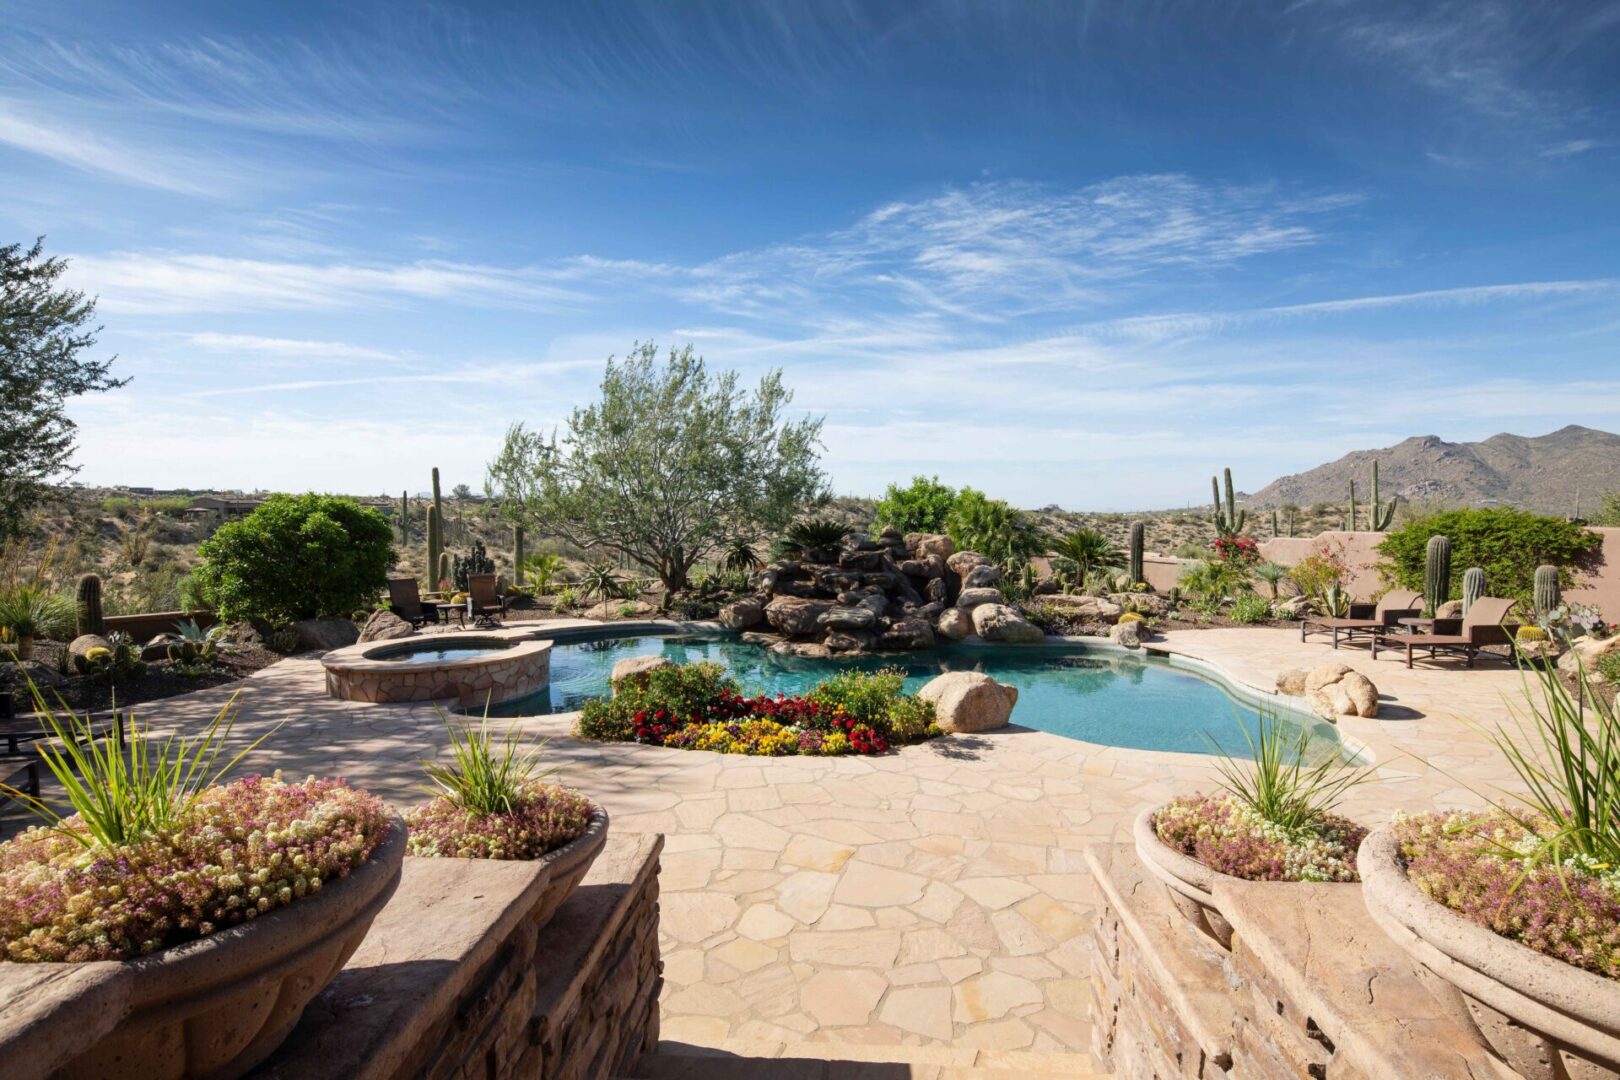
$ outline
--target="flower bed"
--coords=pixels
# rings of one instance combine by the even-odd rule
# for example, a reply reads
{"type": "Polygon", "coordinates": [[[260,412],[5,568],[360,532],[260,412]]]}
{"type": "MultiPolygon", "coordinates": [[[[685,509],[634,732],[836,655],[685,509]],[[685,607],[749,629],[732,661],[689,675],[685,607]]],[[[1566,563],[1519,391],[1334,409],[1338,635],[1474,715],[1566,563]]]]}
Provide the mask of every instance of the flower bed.
{"type": "Polygon", "coordinates": [[[1276,881],[1357,882],[1356,850],[1367,830],[1340,816],[1327,812],[1311,830],[1290,830],[1269,822],[1239,800],[1227,794],[1179,796],[1160,808],[1153,818],[1154,833],[1164,844],[1214,871],[1247,880],[1276,881]]]}
{"type": "Polygon", "coordinates": [[[719,664],[699,663],[651,671],[645,677],[617,684],[614,698],[586,702],[576,730],[581,737],[604,741],[630,741],[681,748],[767,756],[867,754],[885,753],[891,746],[921,741],[944,733],[934,724],[933,704],[902,692],[903,676],[894,671],[840,673],[803,696],[745,696],[719,664]]]}
{"type": "Polygon", "coordinates": [[[1620,977],[1620,868],[1597,865],[1576,857],[1554,865],[1531,857],[1541,843],[1523,826],[1501,811],[1397,816],[1393,828],[1410,881],[1431,899],[1483,927],[1558,960],[1612,979],[1620,977]]]}
{"type": "Polygon", "coordinates": [[[578,791],[537,780],[524,780],[509,811],[491,813],[465,807],[446,793],[406,812],[405,819],[409,828],[408,853],[417,856],[517,860],[535,860],[581,836],[589,824],[592,806],[578,791]]]}
{"type": "Polygon", "coordinates": [[[276,777],[251,777],[205,790],[173,825],[118,848],[94,848],[82,843],[80,818],[67,818],[60,829],[34,826],[0,847],[0,952],[11,962],[124,960],[172,946],[251,919],[319,891],[324,883],[344,876],[364,862],[389,833],[389,818],[382,801],[339,780],[312,778],[289,784],[276,777]]]}

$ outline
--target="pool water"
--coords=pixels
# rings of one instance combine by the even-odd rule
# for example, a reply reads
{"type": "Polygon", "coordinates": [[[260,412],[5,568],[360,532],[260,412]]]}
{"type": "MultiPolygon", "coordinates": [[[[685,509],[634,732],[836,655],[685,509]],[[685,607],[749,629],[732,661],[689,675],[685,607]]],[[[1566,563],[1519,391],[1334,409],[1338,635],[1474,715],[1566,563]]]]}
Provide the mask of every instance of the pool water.
{"type": "Polygon", "coordinates": [[[508,643],[469,643],[461,645],[434,645],[430,643],[420,643],[368,655],[369,659],[394,662],[411,661],[449,661],[485,656],[501,652],[510,647],[508,643]]]}
{"type": "MultiPolygon", "coordinates": [[[[996,649],[946,647],[927,652],[833,660],[816,660],[780,656],[730,638],[648,636],[555,644],[551,652],[551,683],[544,691],[493,707],[491,715],[516,716],[575,711],[587,700],[608,695],[610,673],[617,660],[659,653],[681,664],[707,660],[725,664],[747,693],[804,693],[839,670],[901,667],[906,673],[906,688],[912,692],[945,671],[977,670],[1018,688],[1020,694],[1011,720],[1016,724],[1094,743],[1139,749],[1212,754],[1215,745],[1234,756],[1250,756],[1244,730],[1254,731],[1259,712],[1226,692],[1220,685],[1150,656],[1127,656],[1054,646],[996,649]]],[[[1337,747],[1335,728],[1321,721],[1312,726],[1313,745],[1337,747]]]]}

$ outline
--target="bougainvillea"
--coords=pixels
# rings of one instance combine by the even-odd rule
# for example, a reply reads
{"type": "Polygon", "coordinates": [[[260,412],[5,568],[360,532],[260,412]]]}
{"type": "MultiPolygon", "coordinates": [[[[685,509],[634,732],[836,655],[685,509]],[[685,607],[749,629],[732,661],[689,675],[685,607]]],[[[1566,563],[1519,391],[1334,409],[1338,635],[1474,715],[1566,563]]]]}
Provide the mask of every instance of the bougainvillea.
{"type": "Polygon", "coordinates": [[[416,856],[516,860],[536,859],[582,835],[590,822],[591,804],[583,795],[572,789],[535,780],[526,781],[512,811],[501,813],[484,813],[464,807],[447,795],[441,795],[406,812],[409,853],[416,856]]]}
{"type": "Polygon", "coordinates": [[[1561,961],[1610,978],[1620,978],[1620,867],[1589,864],[1575,858],[1556,865],[1532,857],[1540,842],[1524,826],[1500,811],[1396,816],[1394,829],[1410,880],[1430,898],[1489,930],[1561,961]]]}
{"type": "Polygon", "coordinates": [[[1224,794],[1177,797],[1158,811],[1153,820],[1154,831],[1165,844],[1215,871],[1244,879],[1262,881],[1358,881],[1355,863],[1356,851],[1367,830],[1342,817],[1327,813],[1317,827],[1308,831],[1291,831],[1269,822],[1236,799],[1224,794]]]}
{"type": "MultiPolygon", "coordinates": [[[[391,822],[382,801],[339,780],[311,778],[291,784],[277,776],[250,777],[205,790],[176,825],[117,848],[87,847],[56,829],[34,826],[0,847],[0,954],[11,961],[79,961],[129,959],[209,934],[297,901],[360,865],[387,835],[391,822]]],[[[67,818],[62,828],[74,830],[78,817],[67,818]]]]}
{"type": "Polygon", "coordinates": [[[1222,561],[1247,566],[1260,562],[1260,552],[1256,540],[1251,536],[1239,535],[1237,536],[1221,536],[1214,540],[1212,546],[1217,558],[1222,561]]]}

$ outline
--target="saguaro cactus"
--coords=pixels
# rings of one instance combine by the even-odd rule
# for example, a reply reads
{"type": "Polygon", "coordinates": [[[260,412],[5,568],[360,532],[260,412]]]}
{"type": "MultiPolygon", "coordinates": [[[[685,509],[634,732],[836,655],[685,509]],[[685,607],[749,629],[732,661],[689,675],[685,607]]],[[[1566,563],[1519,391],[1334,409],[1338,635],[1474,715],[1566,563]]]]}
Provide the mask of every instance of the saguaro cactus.
{"type": "Polygon", "coordinates": [[[1471,567],[1464,572],[1462,584],[1462,611],[1466,615],[1475,601],[1485,595],[1486,585],[1486,578],[1484,570],[1478,567],[1471,567]]]}
{"type": "Polygon", "coordinates": [[[435,466],[432,470],[432,502],[428,510],[427,537],[427,564],[430,572],[437,572],[444,547],[442,504],[439,469],[435,466]]]}
{"type": "Polygon", "coordinates": [[[1424,585],[1425,610],[1432,614],[1448,598],[1451,557],[1451,545],[1448,538],[1437,534],[1430,538],[1426,547],[1424,585]]]}
{"type": "Polygon", "coordinates": [[[453,581],[453,561],[452,554],[448,551],[441,551],[438,558],[436,579],[435,583],[453,581]]]}
{"type": "Polygon", "coordinates": [[[1372,462],[1371,501],[1368,514],[1368,523],[1370,531],[1385,532],[1393,521],[1397,499],[1392,496],[1387,504],[1381,503],[1379,487],[1379,467],[1376,459],[1372,462]]]}
{"type": "Polygon", "coordinates": [[[522,567],[525,560],[525,529],[521,526],[514,526],[514,579],[520,578],[522,571],[522,567]]]}
{"type": "Polygon", "coordinates": [[[409,499],[408,492],[402,491],[399,520],[400,537],[402,545],[409,542],[409,499]]]}
{"type": "Polygon", "coordinates": [[[1211,478],[1214,507],[1213,520],[1219,536],[1232,536],[1241,533],[1248,511],[1238,511],[1235,502],[1235,493],[1230,467],[1224,469],[1224,511],[1222,504],[1222,493],[1220,485],[1215,477],[1211,478]]]}
{"type": "Polygon", "coordinates": [[[1558,607],[1560,600],[1559,571],[1556,566],[1545,564],[1537,567],[1534,573],[1533,597],[1536,614],[1544,614],[1558,607]]]}
{"type": "Polygon", "coordinates": [[[1133,586],[1145,580],[1143,562],[1144,555],[1145,527],[1141,521],[1135,521],[1130,524],[1128,552],[1128,572],[1133,586]]]}
{"type": "Polygon", "coordinates": [[[1349,482],[1349,507],[1345,531],[1355,531],[1356,525],[1357,511],[1356,490],[1354,481],[1352,478],[1349,482]]]}
{"type": "Polygon", "coordinates": [[[80,577],[77,584],[76,603],[76,631],[78,636],[89,635],[104,636],[104,627],[101,580],[96,573],[86,573],[80,577]]]}

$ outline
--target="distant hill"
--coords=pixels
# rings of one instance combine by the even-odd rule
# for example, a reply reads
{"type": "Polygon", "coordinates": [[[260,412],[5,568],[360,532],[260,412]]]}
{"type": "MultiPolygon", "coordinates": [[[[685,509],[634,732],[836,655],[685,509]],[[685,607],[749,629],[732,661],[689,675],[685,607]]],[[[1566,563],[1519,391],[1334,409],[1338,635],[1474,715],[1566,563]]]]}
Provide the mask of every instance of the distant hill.
{"type": "Polygon", "coordinates": [[[1397,496],[1404,502],[1434,502],[1473,506],[1507,504],[1550,514],[1571,514],[1578,500],[1584,513],[1597,510],[1604,492],[1620,490],[1620,435],[1572,425],[1536,438],[1503,433],[1480,442],[1451,443],[1432,435],[1413,437],[1384,449],[1357,451],[1307,472],[1280,478],[1247,498],[1246,506],[1262,509],[1290,503],[1306,506],[1319,502],[1345,503],[1352,478],[1356,483],[1358,501],[1365,505],[1373,460],[1379,462],[1381,497],[1397,496]]]}

